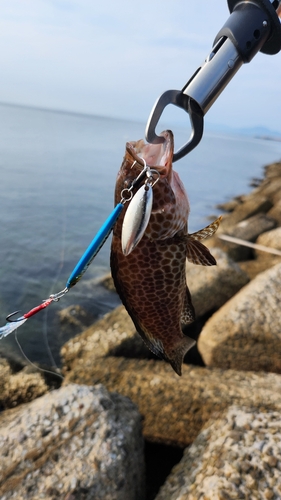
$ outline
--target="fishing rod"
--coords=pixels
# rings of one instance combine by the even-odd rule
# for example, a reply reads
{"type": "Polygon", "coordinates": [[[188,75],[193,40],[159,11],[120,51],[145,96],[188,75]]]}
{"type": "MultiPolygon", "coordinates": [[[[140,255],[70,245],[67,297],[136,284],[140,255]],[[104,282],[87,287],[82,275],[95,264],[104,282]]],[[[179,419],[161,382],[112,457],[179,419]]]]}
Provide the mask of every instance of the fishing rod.
{"type": "Polygon", "coordinates": [[[277,54],[281,49],[281,0],[227,0],[229,10],[231,14],[216,36],[211,50],[204,62],[194,73],[181,90],[167,90],[157,99],[148,120],[145,133],[147,141],[151,143],[162,143],[164,139],[156,134],[156,127],[163,112],[167,105],[171,104],[183,109],[189,114],[191,126],[191,134],[188,140],[173,156],[174,162],[186,155],[198,145],[203,135],[204,123],[204,116],[233,77],[244,63],[249,63],[259,51],[265,54],[272,55],[277,54]]]}

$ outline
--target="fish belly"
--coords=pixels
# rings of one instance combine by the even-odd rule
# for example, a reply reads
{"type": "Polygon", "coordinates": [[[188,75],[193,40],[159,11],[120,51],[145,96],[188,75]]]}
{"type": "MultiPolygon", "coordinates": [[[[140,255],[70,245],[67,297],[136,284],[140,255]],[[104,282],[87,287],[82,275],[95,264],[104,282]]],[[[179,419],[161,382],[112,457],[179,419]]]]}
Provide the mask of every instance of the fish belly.
{"type": "Polygon", "coordinates": [[[115,234],[113,237],[111,255],[111,270],[116,289],[122,301],[135,324],[136,328],[149,348],[160,357],[169,361],[177,373],[181,374],[181,366],[185,352],[194,344],[193,340],[183,335],[181,327],[182,317],[187,318],[184,322],[191,322],[194,318],[194,311],[186,284],[185,272],[186,252],[186,240],[177,236],[164,240],[152,240],[145,236],[131,254],[126,256],[122,254],[120,237],[115,234]]]}

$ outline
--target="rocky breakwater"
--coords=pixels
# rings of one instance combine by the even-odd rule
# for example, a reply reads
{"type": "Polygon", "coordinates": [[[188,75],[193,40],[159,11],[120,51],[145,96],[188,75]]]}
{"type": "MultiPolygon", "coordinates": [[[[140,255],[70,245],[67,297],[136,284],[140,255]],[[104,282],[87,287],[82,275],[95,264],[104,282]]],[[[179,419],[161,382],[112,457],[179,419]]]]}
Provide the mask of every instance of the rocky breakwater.
{"type": "MultiPolygon", "coordinates": [[[[188,334],[199,341],[186,357],[182,377],[178,377],[167,363],[155,359],[143,344],[123,306],[117,308],[67,342],[61,350],[65,380],[62,387],[16,408],[4,411],[0,418],[1,461],[0,498],[93,499],[193,500],[266,499],[281,499],[281,307],[281,257],[220,239],[225,235],[281,250],[280,238],[281,224],[281,162],[266,167],[264,180],[251,192],[224,205],[226,213],[218,233],[208,244],[217,260],[217,267],[187,266],[187,277],[197,316],[197,321],[186,330],[188,334]],[[185,450],[182,458],[167,477],[145,492],[143,439],[163,448],[146,476],[155,477],[164,464],[162,455],[164,445],[167,457],[176,448],[185,450]]],[[[40,377],[39,390],[28,391],[29,401],[48,390],[40,377]]],[[[71,308],[63,316],[65,329],[71,308]]],[[[6,402],[5,407],[16,405],[6,402]]]]}
{"type": "Polygon", "coordinates": [[[252,279],[249,284],[245,286],[217,311],[212,316],[204,326],[201,332],[198,346],[205,363],[209,366],[217,366],[225,369],[229,368],[258,371],[269,371],[281,373],[281,310],[280,306],[281,294],[280,280],[281,276],[281,172],[281,163],[276,163],[265,168],[265,178],[256,189],[248,195],[238,199],[234,209],[224,220],[216,236],[210,244],[220,247],[238,261],[239,265],[252,279]],[[219,238],[224,234],[244,239],[257,245],[255,249],[227,242],[219,238]],[[245,250],[249,259],[245,261],[245,250]]]}

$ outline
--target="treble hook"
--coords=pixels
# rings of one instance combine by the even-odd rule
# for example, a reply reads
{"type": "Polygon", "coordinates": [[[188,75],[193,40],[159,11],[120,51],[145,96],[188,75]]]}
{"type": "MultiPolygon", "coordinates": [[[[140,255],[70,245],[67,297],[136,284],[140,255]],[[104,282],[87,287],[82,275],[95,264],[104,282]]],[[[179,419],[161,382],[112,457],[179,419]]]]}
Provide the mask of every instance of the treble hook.
{"type": "Polygon", "coordinates": [[[6,322],[7,321],[11,323],[20,321],[24,318],[22,317],[20,317],[16,319],[11,320],[10,318],[14,316],[20,312],[20,310],[18,310],[14,312],[9,314],[6,318],[6,322]]]}

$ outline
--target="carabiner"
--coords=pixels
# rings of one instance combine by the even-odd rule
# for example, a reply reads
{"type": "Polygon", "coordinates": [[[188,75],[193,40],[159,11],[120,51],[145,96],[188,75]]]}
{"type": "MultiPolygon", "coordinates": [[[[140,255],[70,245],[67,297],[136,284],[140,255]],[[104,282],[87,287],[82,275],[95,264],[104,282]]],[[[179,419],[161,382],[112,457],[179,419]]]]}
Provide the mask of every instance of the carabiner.
{"type": "Polygon", "coordinates": [[[150,143],[158,144],[164,142],[165,139],[156,134],[156,127],[164,110],[167,105],[172,104],[185,110],[189,115],[192,131],[189,139],[173,156],[173,163],[187,154],[198,145],[203,135],[203,130],[204,126],[203,119],[203,112],[195,101],[181,91],[177,90],[168,90],[162,94],[156,102],[152,110],[148,120],[145,132],[146,140],[150,143]]]}

